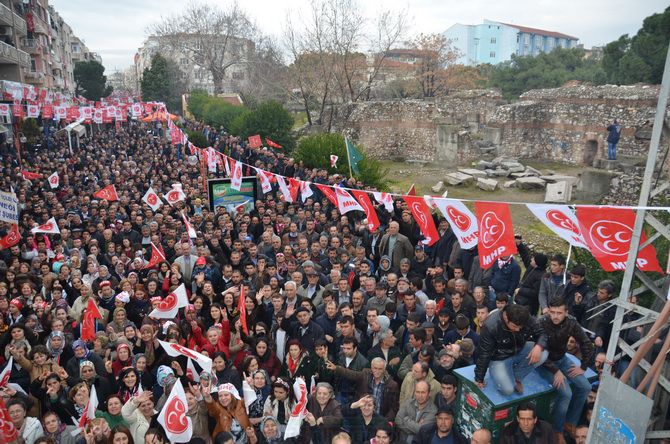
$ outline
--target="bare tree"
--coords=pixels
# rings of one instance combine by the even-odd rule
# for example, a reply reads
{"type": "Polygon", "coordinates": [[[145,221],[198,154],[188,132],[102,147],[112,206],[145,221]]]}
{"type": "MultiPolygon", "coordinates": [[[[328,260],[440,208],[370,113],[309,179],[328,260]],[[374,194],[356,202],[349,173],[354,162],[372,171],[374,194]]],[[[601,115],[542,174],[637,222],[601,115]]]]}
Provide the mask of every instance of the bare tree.
{"type": "Polygon", "coordinates": [[[290,67],[295,88],[306,113],[309,124],[324,122],[326,109],[330,107],[331,115],[334,104],[360,101],[370,99],[372,86],[384,64],[386,52],[402,37],[406,23],[406,11],[397,12],[381,11],[375,19],[371,20],[363,16],[357,0],[316,0],[311,3],[309,15],[305,17],[295,13],[287,16],[285,25],[284,40],[292,59],[290,67]],[[300,18],[296,22],[293,17],[300,18]]]}
{"type": "Polygon", "coordinates": [[[159,38],[160,42],[188,59],[188,63],[193,63],[206,69],[210,72],[215,86],[215,91],[219,93],[224,91],[227,71],[237,65],[247,65],[255,51],[255,43],[258,37],[257,27],[235,1],[227,9],[223,9],[200,3],[191,1],[181,14],[165,18],[149,28],[149,32],[159,38]]]}
{"type": "Polygon", "coordinates": [[[424,97],[433,97],[445,94],[448,90],[447,75],[446,68],[452,64],[458,57],[458,52],[453,48],[448,40],[442,34],[420,34],[408,43],[409,47],[415,50],[417,60],[416,65],[416,77],[421,87],[422,93],[424,97]]]}

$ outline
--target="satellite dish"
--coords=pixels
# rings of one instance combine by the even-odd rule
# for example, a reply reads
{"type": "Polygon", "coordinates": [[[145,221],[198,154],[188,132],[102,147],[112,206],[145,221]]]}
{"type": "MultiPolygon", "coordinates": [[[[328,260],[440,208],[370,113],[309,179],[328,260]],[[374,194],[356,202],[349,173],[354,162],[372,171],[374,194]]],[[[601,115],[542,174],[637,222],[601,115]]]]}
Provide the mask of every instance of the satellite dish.
{"type": "Polygon", "coordinates": [[[197,165],[198,161],[197,157],[198,156],[192,155],[188,157],[188,164],[192,166],[193,166],[197,165]]]}

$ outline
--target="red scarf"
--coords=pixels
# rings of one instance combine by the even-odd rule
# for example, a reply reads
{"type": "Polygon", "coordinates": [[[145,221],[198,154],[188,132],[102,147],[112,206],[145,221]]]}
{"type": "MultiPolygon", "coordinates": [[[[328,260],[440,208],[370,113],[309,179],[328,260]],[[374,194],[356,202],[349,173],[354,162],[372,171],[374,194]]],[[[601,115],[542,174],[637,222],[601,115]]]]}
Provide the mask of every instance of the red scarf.
{"type": "Polygon", "coordinates": [[[294,375],[300,362],[301,361],[303,356],[302,353],[298,357],[295,361],[290,354],[288,356],[287,363],[289,371],[292,376],[294,375]]]}

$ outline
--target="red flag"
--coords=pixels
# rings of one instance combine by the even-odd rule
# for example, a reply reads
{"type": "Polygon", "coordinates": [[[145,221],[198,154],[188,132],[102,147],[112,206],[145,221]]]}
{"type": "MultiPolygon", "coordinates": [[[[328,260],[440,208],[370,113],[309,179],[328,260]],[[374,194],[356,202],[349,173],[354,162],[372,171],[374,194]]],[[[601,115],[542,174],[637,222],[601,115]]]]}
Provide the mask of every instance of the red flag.
{"type": "Polygon", "coordinates": [[[83,316],[81,326],[81,338],[86,341],[93,341],[96,336],[95,319],[102,319],[102,316],[92,298],[89,298],[86,309],[83,316]]]}
{"type": "Polygon", "coordinates": [[[23,109],[23,108],[20,102],[18,103],[15,102],[12,107],[12,112],[14,117],[17,121],[23,119],[24,114],[23,109]]]}
{"type": "Polygon", "coordinates": [[[267,137],[265,139],[267,145],[273,148],[279,148],[279,149],[283,148],[282,146],[273,141],[267,137]]]}
{"type": "Polygon", "coordinates": [[[415,196],[403,196],[403,198],[408,205],[416,222],[417,222],[425,239],[422,242],[429,246],[433,245],[434,243],[438,241],[439,237],[431,212],[430,208],[426,203],[423,197],[415,196]]]}
{"type": "Polygon", "coordinates": [[[21,173],[24,180],[29,180],[38,179],[42,178],[42,175],[40,173],[36,173],[24,170],[22,170],[21,173]]]}
{"type": "Polygon", "coordinates": [[[245,298],[244,285],[241,285],[241,289],[239,298],[238,303],[238,310],[240,314],[240,319],[243,332],[248,336],[248,331],[246,315],[247,315],[245,302],[245,298]]]}
{"type": "Polygon", "coordinates": [[[152,249],[152,254],[149,263],[142,268],[144,269],[156,267],[166,260],[163,249],[159,244],[158,248],[152,241],[151,245],[152,249]]]}
{"type": "Polygon", "coordinates": [[[104,199],[108,201],[119,201],[117,193],[113,184],[111,184],[98,191],[93,194],[93,197],[100,199],[104,199]]]}
{"type": "Polygon", "coordinates": [[[0,441],[9,443],[18,439],[18,432],[10,416],[7,408],[5,404],[4,399],[0,397],[0,441]]]}
{"type": "Polygon", "coordinates": [[[416,196],[416,191],[414,182],[409,189],[407,193],[407,195],[412,196],[416,196]]]}
{"type": "MultiPolygon", "coordinates": [[[[624,270],[630,248],[636,214],[633,209],[606,207],[593,207],[577,207],[577,218],[582,230],[583,235],[590,251],[606,272],[624,270]]],[[[636,263],[638,268],[643,271],[651,271],[663,273],[657,258],[653,245],[649,244],[638,252],[636,263]]],[[[647,238],[644,229],[641,234],[641,245],[645,242],[647,238]]]]}
{"type": "Polygon", "coordinates": [[[249,146],[253,148],[258,148],[262,146],[262,141],[260,135],[254,135],[248,137],[249,146]]]}
{"type": "Polygon", "coordinates": [[[45,119],[52,119],[53,117],[53,105],[49,104],[45,104],[42,108],[42,118],[45,119]]]}
{"type": "Polygon", "coordinates": [[[364,209],[368,223],[367,224],[369,231],[375,231],[380,225],[380,223],[376,212],[367,192],[358,190],[350,190],[350,191],[358,201],[361,206],[364,209]]]}
{"type": "Polygon", "coordinates": [[[475,204],[475,213],[477,217],[478,227],[478,249],[480,265],[484,269],[490,268],[498,258],[511,255],[517,253],[517,249],[514,237],[514,232],[508,203],[477,201],[475,204]]]}
{"type": "Polygon", "coordinates": [[[21,238],[18,228],[18,224],[12,224],[11,228],[7,235],[0,239],[0,248],[6,249],[18,244],[21,238]]]}
{"type": "Polygon", "coordinates": [[[330,202],[337,207],[338,205],[337,197],[335,192],[333,188],[329,186],[321,184],[314,183],[313,185],[315,185],[320,192],[327,197],[330,202]]]}

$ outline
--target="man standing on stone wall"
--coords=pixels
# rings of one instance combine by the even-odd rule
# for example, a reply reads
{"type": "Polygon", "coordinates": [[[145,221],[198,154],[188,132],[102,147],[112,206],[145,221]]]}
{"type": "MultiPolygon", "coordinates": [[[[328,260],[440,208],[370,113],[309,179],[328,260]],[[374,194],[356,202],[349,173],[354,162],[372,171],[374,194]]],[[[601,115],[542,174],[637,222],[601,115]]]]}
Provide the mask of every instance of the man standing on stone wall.
{"type": "Polygon", "coordinates": [[[618,123],[616,119],[614,119],[612,124],[611,124],[606,128],[608,132],[607,143],[608,141],[608,160],[616,160],[616,146],[620,139],[621,127],[618,123]]]}

